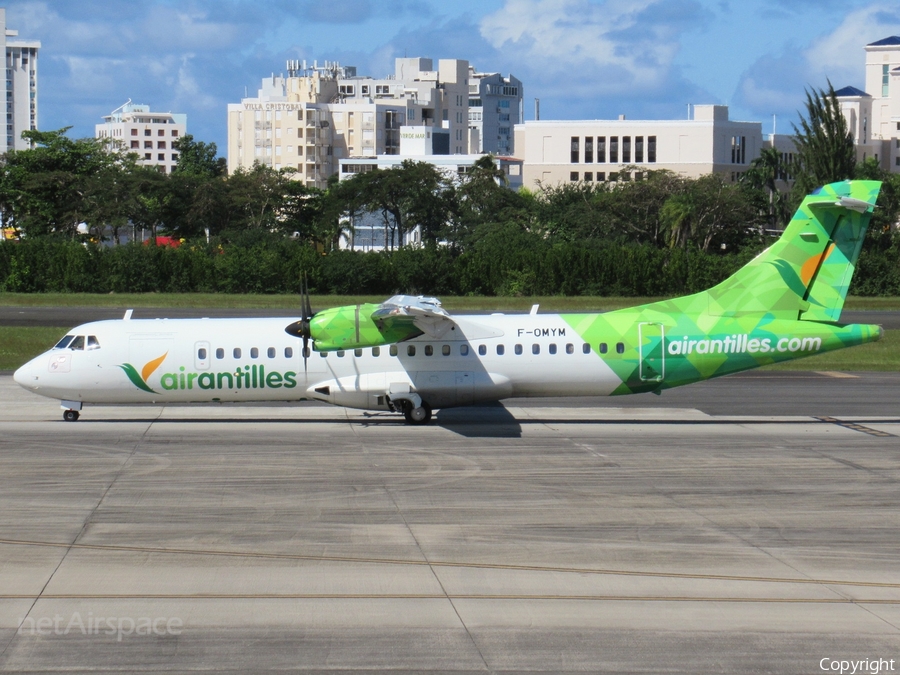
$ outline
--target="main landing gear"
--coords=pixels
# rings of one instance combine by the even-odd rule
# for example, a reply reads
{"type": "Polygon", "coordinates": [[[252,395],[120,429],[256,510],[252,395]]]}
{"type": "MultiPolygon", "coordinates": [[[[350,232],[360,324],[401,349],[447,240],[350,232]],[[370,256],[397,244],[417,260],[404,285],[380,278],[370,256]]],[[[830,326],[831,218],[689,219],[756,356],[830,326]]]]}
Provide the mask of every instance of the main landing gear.
{"type": "Polygon", "coordinates": [[[432,409],[427,403],[423,402],[419,407],[413,407],[411,403],[404,406],[404,415],[407,423],[413,425],[423,425],[428,423],[432,417],[432,409]]]}
{"type": "Polygon", "coordinates": [[[423,425],[428,423],[432,417],[432,409],[421,397],[418,393],[407,391],[401,392],[393,392],[389,398],[389,406],[391,410],[403,413],[407,423],[413,425],[423,425]]]}
{"type": "Polygon", "coordinates": [[[68,422],[74,422],[78,420],[80,416],[79,411],[75,410],[65,410],[63,413],[63,419],[68,422]]]}

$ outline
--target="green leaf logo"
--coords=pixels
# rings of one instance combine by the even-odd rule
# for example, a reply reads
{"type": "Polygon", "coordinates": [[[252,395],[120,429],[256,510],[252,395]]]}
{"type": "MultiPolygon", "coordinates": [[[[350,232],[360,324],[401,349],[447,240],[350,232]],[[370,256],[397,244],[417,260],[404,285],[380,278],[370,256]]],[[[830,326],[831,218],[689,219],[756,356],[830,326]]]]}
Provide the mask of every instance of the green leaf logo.
{"type": "Polygon", "coordinates": [[[119,365],[126,374],[131,382],[140,389],[152,393],[159,393],[152,389],[147,383],[147,378],[156,370],[166,357],[168,353],[167,351],[165,354],[145,364],[140,374],[134,366],[128,363],[119,365]]]}

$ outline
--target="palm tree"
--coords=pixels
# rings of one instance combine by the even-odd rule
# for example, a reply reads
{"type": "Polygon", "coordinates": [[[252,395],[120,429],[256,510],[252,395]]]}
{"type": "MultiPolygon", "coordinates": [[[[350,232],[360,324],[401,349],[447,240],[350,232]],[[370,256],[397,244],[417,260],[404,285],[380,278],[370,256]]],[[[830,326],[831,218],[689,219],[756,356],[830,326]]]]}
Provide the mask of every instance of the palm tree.
{"type": "Polygon", "coordinates": [[[820,186],[853,177],[856,164],[856,155],[853,140],[833,87],[829,81],[827,90],[806,90],[806,118],[801,117],[799,128],[793,124],[797,154],[794,172],[796,178],[795,193],[805,195],[820,186]]]}

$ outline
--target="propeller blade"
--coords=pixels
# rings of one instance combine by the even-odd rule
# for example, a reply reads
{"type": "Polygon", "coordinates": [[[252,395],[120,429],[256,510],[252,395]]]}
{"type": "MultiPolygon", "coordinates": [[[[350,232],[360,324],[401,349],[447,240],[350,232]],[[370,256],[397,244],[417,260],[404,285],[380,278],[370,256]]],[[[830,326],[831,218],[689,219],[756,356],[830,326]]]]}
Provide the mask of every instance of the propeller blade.
{"type": "Polygon", "coordinates": [[[312,316],[311,305],[309,295],[307,274],[304,271],[301,289],[302,316],[301,320],[305,323],[305,330],[303,336],[303,341],[302,345],[304,365],[304,373],[308,371],[308,366],[310,330],[310,320],[312,316]]]}
{"type": "Polygon", "coordinates": [[[308,285],[308,281],[306,273],[304,273],[302,287],[302,301],[303,305],[302,310],[302,318],[308,320],[312,317],[312,313],[308,285]]]}

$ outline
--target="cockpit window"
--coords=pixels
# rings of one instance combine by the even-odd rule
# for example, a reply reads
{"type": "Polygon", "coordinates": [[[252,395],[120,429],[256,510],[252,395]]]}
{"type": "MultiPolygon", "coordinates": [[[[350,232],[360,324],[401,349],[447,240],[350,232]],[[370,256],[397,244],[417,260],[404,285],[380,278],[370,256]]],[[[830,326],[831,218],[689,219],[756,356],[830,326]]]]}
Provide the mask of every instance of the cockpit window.
{"type": "Polygon", "coordinates": [[[66,335],[55,345],[54,349],[63,349],[67,347],[74,337],[73,335],[66,335]]]}
{"type": "Polygon", "coordinates": [[[100,349],[100,344],[96,336],[90,335],[92,336],[88,336],[87,343],[87,349],[91,350],[100,349]]]}
{"type": "Polygon", "coordinates": [[[84,350],[85,344],[85,336],[77,336],[69,343],[68,348],[74,350],[84,350]]]}

